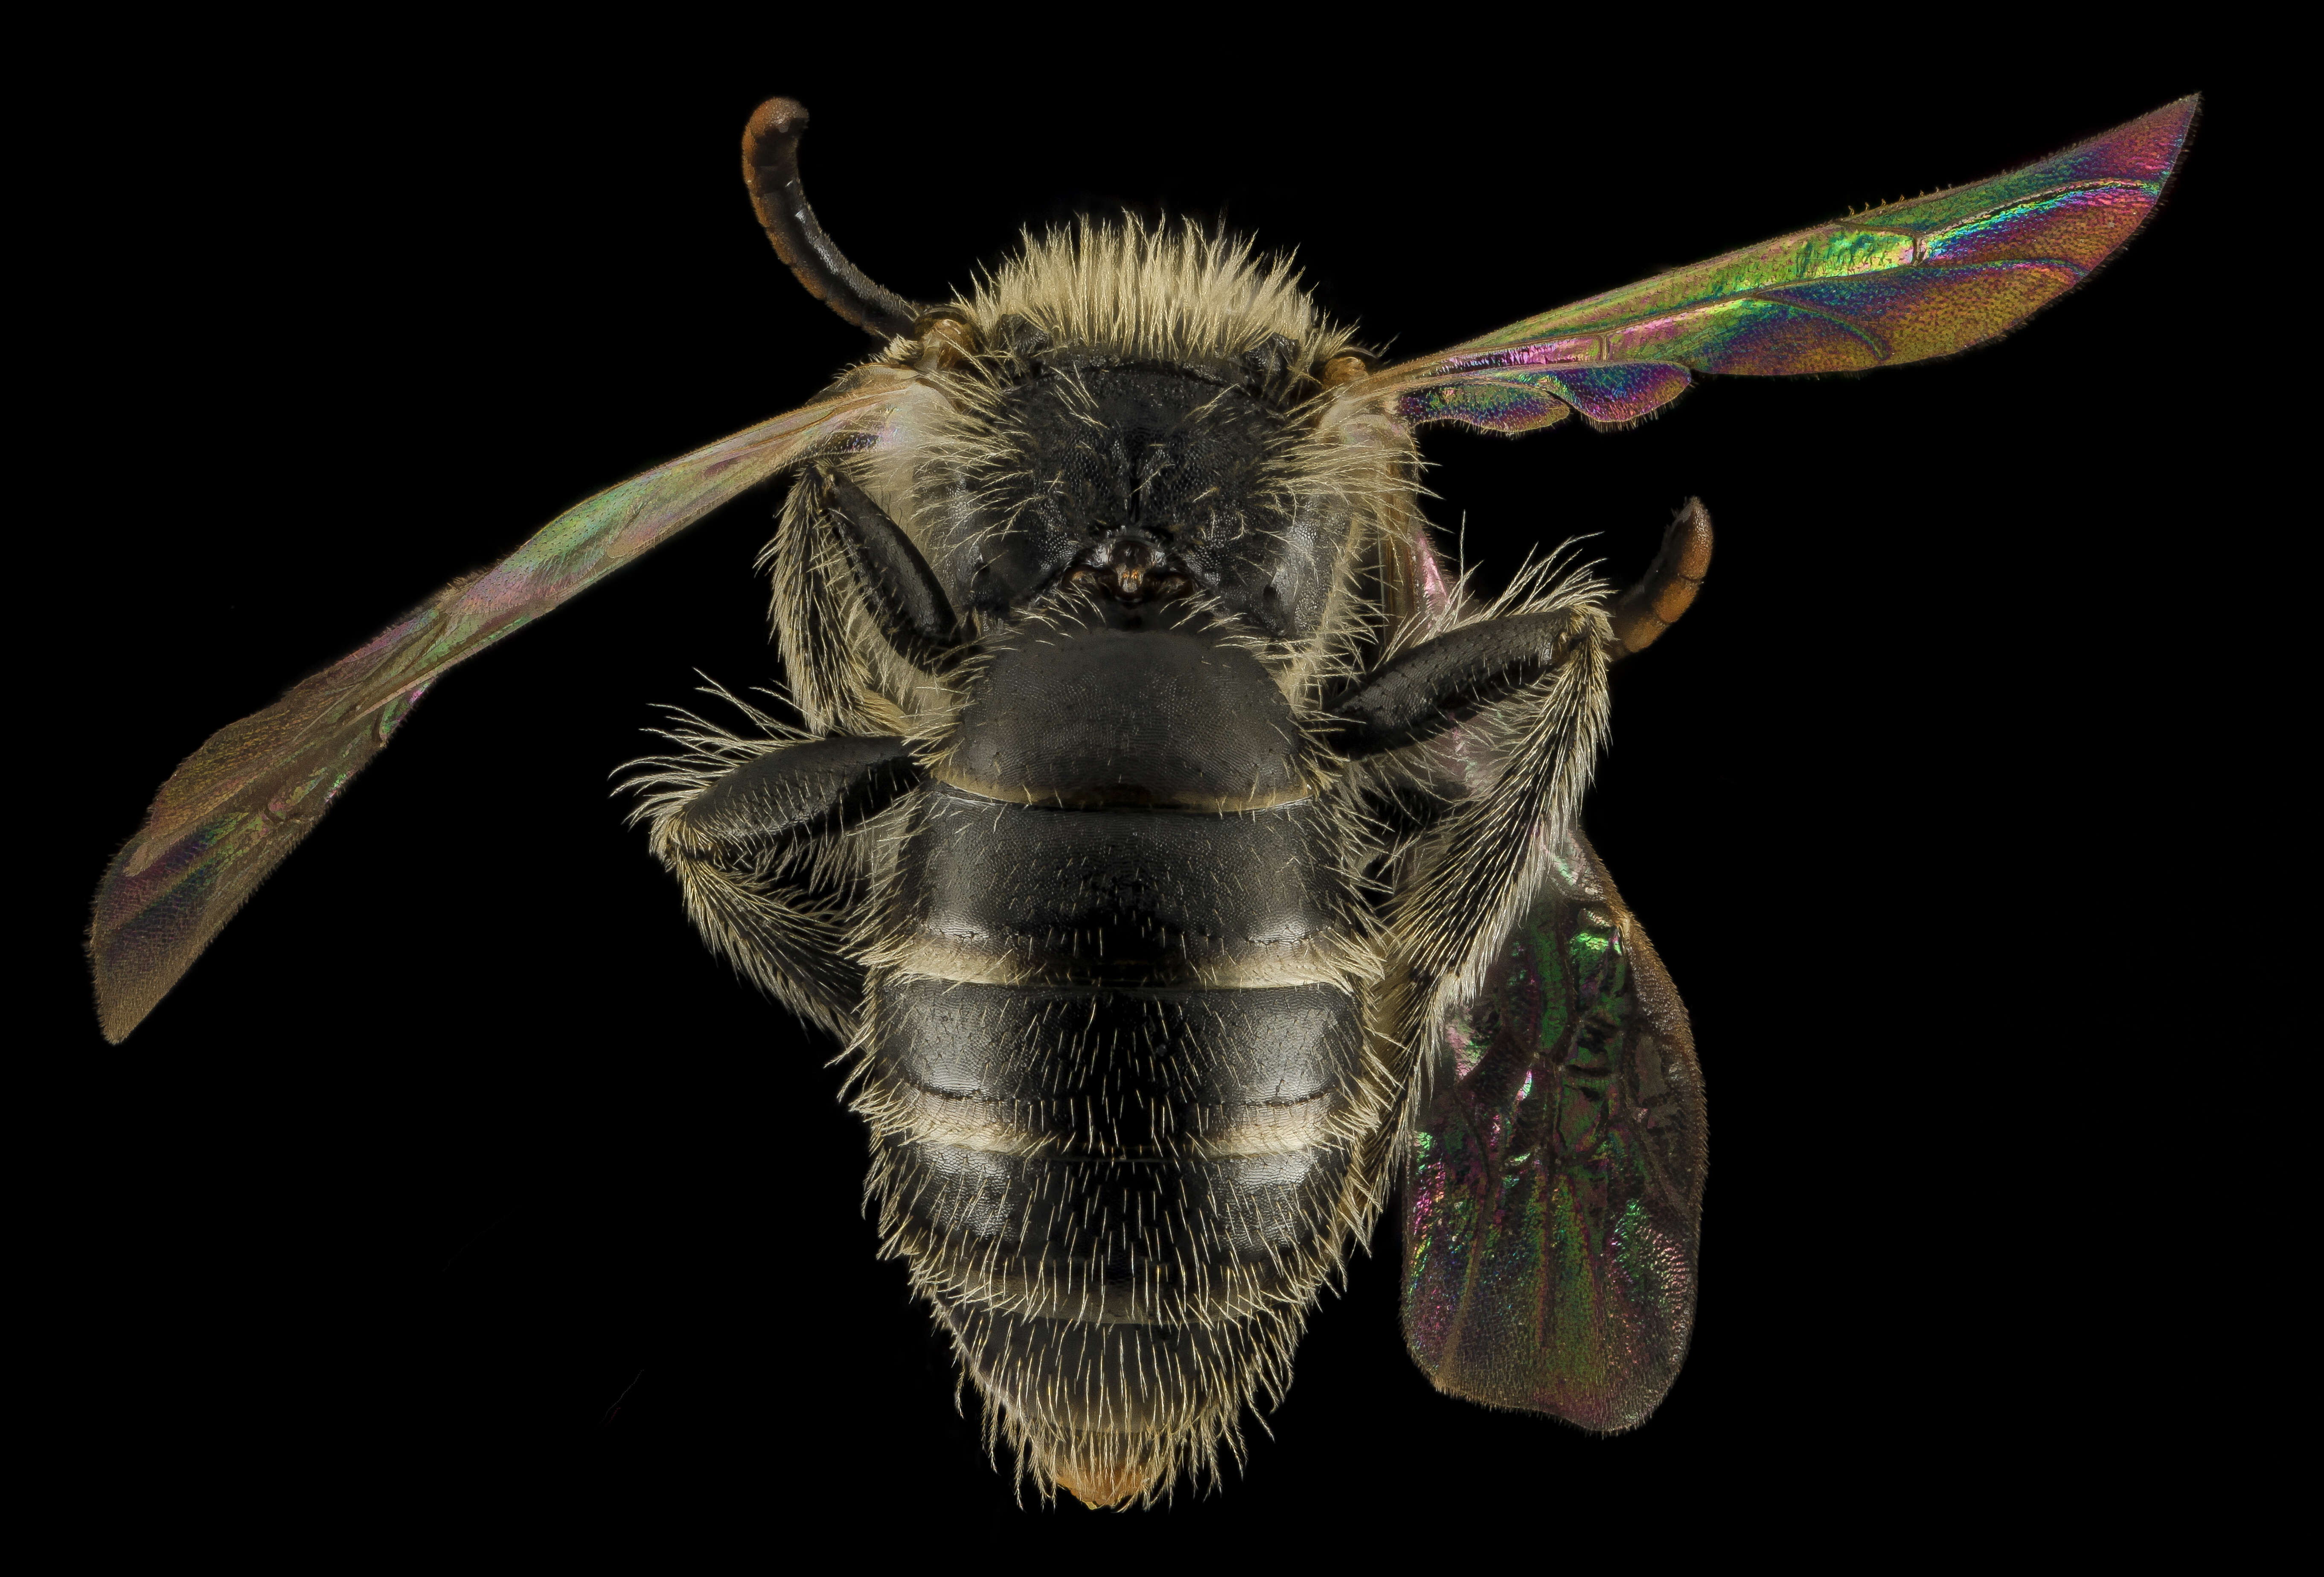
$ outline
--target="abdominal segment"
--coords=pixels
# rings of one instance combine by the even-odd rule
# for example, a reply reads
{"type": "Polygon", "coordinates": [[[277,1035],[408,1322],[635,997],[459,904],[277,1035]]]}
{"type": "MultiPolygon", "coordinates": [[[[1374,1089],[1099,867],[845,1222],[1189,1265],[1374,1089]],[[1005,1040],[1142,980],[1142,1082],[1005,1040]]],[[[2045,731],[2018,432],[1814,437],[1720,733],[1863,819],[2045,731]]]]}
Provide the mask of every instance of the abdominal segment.
{"type": "Polygon", "coordinates": [[[1181,1471],[1211,1469],[1245,1404],[1282,1388],[1305,1314],[1361,1218],[1354,1160],[1383,1103],[1368,1072],[1364,993],[1347,975],[1353,945],[1320,813],[1305,801],[1237,815],[1129,807],[1056,810],[931,786],[899,861],[895,925],[871,982],[857,1107],[873,1126],[873,1181],[887,1250],[906,1258],[987,1402],[987,1423],[1044,1491],[1057,1485],[1096,1505],[1156,1494],[1181,1471]]]}

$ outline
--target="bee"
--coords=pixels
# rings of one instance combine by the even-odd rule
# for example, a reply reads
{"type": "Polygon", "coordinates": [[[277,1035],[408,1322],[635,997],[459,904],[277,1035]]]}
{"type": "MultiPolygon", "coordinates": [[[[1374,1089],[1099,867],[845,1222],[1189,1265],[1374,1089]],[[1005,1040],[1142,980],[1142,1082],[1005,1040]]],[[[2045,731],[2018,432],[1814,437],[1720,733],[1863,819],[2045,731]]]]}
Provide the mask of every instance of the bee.
{"type": "Polygon", "coordinates": [[[102,883],[89,940],[105,1033],[124,1038],[450,669],[761,482],[796,476],[769,554],[786,715],[746,707],[747,730],[683,717],[636,783],[648,838],[710,947],[845,1047],[850,1102],[869,1127],[879,1223],[1030,1481],[1098,1506],[1151,1501],[1184,1475],[1215,1473],[1244,1409],[1281,1393],[1307,1313],[1392,1199],[1403,1228],[1406,1336],[1422,1368],[1448,1393],[1608,1431],[1635,1426],[1669,1389],[1691,1333],[1705,1154],[1702,1078],[1677,992],[1577,823],[1605,730],[1607,676],[1683,615],[1710,567],[1709,512],[1682,510],[1653,568],[1620,594],[1554,559],[1491,600],[1471,596],[1423,525],[1416,431],[1436,422],[1511,435],[1567,421],[1618,429],[1662,410],[1698,374],[1843,373],[1955,352],[2015,327],[2122,246],[2159,201],[2193,120],[2190,99],[1998,180],[1883,207],[1409,359],[1389,359],[1324,318],[1285,264],[1187,227],[1086,224],[1038,237],[949,302],[908,302],[874,283],[825,235],[798,182],[800,106],[771,100],[745,131],[745,180],[782,262],[874,346],[818,399],[585,501],[487,572],[457,582],[272,707],[220,731],[172,777],[102,883]]]}

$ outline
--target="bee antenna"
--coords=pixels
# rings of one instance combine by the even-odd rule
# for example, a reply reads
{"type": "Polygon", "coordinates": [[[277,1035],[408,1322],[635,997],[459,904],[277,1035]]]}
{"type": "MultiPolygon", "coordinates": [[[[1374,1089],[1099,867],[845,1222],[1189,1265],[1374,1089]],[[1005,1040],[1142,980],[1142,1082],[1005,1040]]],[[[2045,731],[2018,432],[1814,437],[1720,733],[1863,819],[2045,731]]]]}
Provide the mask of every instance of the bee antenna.
{"type": "Polygon", "coordinates": [[[908,333],[924,309],[877,284],[848,261],[824,230],[805,197],[798,174],[798,148],[808,123],[808,111],[797,100],[778,96],[760,105],[747,123],[742,141],[743,171],[756,213],[778,254],[807,290],[849,322],[882,339],[908,333]]]}

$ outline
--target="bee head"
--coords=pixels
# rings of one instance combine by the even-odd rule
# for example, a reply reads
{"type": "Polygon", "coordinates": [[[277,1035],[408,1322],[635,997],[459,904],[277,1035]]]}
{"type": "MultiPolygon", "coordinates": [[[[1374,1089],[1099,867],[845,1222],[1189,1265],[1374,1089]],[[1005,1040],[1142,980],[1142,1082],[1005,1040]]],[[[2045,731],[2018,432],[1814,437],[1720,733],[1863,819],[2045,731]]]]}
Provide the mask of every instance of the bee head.
{"type": "Polygon", "coordinates": [[[1092,596],[1138,628],[1135,610],[1199,595],[1272,636],[1297,634],[1320,609],[1306,589],[1328,584],[1332,566],[1304,559],[1337,551],[1339,534],[1295,530],[1304,503],[1286,456],[1304,436],[1292,407],[1270,396],[1280,374],[1266,367],[1246,381],[1233,365],[1125,361],[1088,352],[1041,351],[1035,367],[996,397],[972,467],[935,475],[953,495],[934,513],[950,521],[936,557],[958,604],[1004,624],[1057,595],[1092,596]]]}
{"type": "Polygon", "coordinates": [[[1054,598],[1092,599],[1134,620],[1172,603],[1198,602],[1276,639],[1316,632],[1349,536],[1346,493],[1316,461],[1328,441],[1315,429],[1323,369],[1349,351],[1348,335],[1323,319],[1284,261],[1257,256],[1247,244],[1186,227],[1128,223],[1086,224],[1035,238],[968,294],[927,312],[891,352],[927,374],[949,415],[935,419],[910,464],[913,530],[954,603],[984,627],[1012,624],[1054,598]]]}

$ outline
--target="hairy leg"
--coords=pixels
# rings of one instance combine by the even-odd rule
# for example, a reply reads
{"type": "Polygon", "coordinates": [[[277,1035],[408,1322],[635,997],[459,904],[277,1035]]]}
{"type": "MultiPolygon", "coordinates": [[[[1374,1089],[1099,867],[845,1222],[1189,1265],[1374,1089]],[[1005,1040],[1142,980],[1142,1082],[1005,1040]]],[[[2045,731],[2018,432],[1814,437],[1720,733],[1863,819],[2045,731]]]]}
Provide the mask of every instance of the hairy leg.
{"type": "Polygon", "coordinates": [[[921,780],[906,742],[890,738],[840,737],[772,747],[739,762],[700,757],[675,762],[637,786],[657,790],[641,807],[654,853],[679,881],[689,918],[714,949],[792,1009],[842,1037],[851,1033],[861,1008],[864,972],[853,956],[852,911],[862,901],[866,863],[846,833],[877,815],[921,780]]]}

